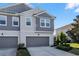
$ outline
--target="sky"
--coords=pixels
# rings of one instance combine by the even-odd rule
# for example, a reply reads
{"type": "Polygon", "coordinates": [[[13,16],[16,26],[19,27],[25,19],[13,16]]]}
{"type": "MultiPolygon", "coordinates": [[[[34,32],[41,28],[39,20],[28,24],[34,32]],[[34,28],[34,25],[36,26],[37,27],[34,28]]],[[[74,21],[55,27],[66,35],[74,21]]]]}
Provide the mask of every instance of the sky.
{"type": "MultiPolygon", "coordinates": [[[[55,29],[66,25],[72,23],[74,18],[77,16],[75,15],[79,15],[79,4],[77,3],[78,4],[72,3],[30,3],[32,4],[27,4],[29,5],[33,8],[39,8],[45,10],[51,15],[55,16],[56,18],[54,22],[54,25],[55,29]]],[[[7,6],[8,5],[12,5],[8,3],[0,3],[0,6],[1,8],[7,6]]]]}

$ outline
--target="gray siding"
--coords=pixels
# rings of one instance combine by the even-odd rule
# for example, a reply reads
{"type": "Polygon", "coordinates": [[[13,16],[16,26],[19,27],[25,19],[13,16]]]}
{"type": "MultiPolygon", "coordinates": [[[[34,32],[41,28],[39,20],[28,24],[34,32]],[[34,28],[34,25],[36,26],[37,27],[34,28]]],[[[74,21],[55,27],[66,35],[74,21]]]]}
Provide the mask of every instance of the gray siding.
{"type": "Polygon", "coordinates": [[[7,26],[0,26],[0,30],[12,30],[19,31],[20,29],[20,27],[16,27],[12,26],[12,16],[8,15],[10,16],[7,16],[7,26]]]}
{"type": "Polygon", "coordinates": [[[46,13],[44,13],[37,16],[42,17],[46,17],[51,18],[51,16],[46,13]]]}
{"type": "Polygon", "coordinates": [[[40,27],[40,18],[38,17],[36,17],[36,31],[53,31],[54,29],[54,20],[52,19],[50,19],[50,28],[46,28],[40,27]]]}

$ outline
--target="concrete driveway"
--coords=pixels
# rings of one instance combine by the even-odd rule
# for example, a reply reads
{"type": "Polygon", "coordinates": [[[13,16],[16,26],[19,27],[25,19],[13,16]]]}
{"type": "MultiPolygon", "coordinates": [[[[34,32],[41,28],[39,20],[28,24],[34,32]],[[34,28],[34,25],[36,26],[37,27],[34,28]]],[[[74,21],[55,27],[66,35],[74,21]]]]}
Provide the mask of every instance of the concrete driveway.
{"type": "Polygon", "coordinates": [[[75,56],[75,55],[61,50],[57,49],[53,47],[29,47],[27,48],[29,52],[31,55],[32,56],[75,56]]]}
{"type": "Polygon", "coordinates": [[[5,49],[0,49],[0,56],[16,56],[16,48],[3,48],[5,49]]]}

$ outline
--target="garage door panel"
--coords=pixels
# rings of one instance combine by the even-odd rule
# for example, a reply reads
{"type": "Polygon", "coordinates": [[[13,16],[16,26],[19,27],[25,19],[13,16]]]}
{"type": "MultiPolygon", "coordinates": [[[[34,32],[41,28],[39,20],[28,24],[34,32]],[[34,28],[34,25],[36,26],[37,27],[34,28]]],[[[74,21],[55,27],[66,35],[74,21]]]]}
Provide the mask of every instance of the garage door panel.
{"type": "Polygon", "coordinates": [[[42,46],[48,46],[49,44],[49,37],[26,37],[26,45],[27,47],[31,47],[42,46]]]}
{"type": "Polygon", "coordinates": [[[0,48],[16,48],[17,46],[18,41],[18,37],[0,37],[0,48]]]}

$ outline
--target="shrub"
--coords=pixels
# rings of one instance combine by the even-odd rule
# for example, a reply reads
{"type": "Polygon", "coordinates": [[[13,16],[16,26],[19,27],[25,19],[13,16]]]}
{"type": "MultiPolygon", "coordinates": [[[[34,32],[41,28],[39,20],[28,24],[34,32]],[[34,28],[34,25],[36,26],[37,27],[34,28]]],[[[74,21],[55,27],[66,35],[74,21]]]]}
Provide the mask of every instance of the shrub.
{"type": "Polygon", "coordinates": [[[23,43],[22,43],[18,45],[18,50],[21,49],[25,48],[23,43]]]}
{"type": "Polygon", "coordinates": [[[17,50],[16,54],[18,55],[16,56],[30,56],[30,55],[26,47],[24,47],[24,44],[19,44],[17,50]]]}
{"type": "Polygon", "coordinates": [[[70,44],[63,44],[63,46],[68,47],[70,47],[70,44]]]}
{"type": "Polygon", "coordinates": [[[54,46],[61,45],[63,45],[65,42],[65,45],[68,41],[69,42],[71,41],[67,39],[69,38],[65,35],[67,34],[65,34],[62,32],[55,37],[54,38],[54,46]]]}
{"type": "Polygon", "coordinates": [[[60,49],[66,51],[70,51],[72,48],[69,46],[65,46],[59,45],[55,48],[60,49]]]}
{"type": "Polygon", "coordinates": [[[58,37],[54,37],[54,46],[55,46],[59,45],[60,41],[59,35],[56,36],[58,37]]]}
{"type": "Polygon", "coordinates": [[[17,51],[17,56],[30,56],[29,52],[28,52],[27,48],[22,48],[18,50],[17,51]]]}
{"type": "Polygon", "coordinates": [[[71,43],[71,40],[67,40],[66,43],[71,43]]]}

